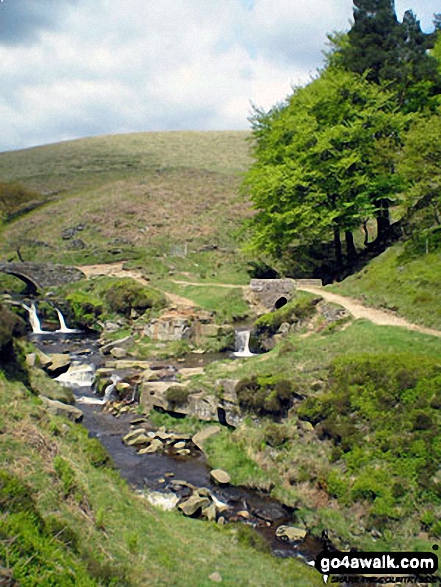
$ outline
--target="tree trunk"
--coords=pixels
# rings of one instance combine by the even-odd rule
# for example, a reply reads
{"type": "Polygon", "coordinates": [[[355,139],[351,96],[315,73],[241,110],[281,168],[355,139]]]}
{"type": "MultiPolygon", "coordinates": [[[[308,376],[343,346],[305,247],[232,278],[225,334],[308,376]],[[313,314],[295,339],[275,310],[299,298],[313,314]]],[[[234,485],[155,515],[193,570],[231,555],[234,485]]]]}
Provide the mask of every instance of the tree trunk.
{"type": "Polygon", "coordinates": [[[377,228],[377,236],[375,240],[375,244],[383,244],[386,240],[387,234],[390,227],[389,200],[384,199],[383,200],[379,200],[377,204],[379,208],[376,214],[377,228]]]}
{"type": "Polygon", "coordinates": [[[339,229],[336,225],[334,228],[334,242],[336,261],[339,269],[342,268],[343,264],[342,245],[340,235],[340,231],[339,229]]]}
{"type": "Polygon", "coordinates": [[[364,238],[364,246],[367,247],[369,243],[369,233],[367,225],[368,225],[368,220],[364,220],[362,223],[362,227],[364,232],[365,237],[364,238]]]}
{"type": "Polygon", "coordinates": [[[345,231],[346,251],[348,260],[353,261],[357,258],[357,252],[355,247],[353,235],[351,231],[345,231]]]}

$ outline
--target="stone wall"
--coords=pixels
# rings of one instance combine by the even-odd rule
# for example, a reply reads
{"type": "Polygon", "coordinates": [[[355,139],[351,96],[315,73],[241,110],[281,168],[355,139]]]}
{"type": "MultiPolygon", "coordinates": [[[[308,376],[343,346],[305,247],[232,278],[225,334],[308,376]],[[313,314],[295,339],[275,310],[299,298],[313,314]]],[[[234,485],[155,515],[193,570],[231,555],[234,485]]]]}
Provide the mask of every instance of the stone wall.
{"type": "Polygon", "coordinates": [[[4,263],[0,264],[0,271],[14,276],[22,280],[31,288],[37,291],[54,287],[81,280],[85,278],[84,273],[77,268],[58,264],[26,262],[20,263],[4,263]]]}
{"type": "Polygon", "coordinates": [[[322,280],[314,279],[253,279],[250,283],[250,288],[251,294],[257,303],[268,310],[272,310],[284,304],[294,297],[297,287],[306,286],[322,287],[322,280]]]}

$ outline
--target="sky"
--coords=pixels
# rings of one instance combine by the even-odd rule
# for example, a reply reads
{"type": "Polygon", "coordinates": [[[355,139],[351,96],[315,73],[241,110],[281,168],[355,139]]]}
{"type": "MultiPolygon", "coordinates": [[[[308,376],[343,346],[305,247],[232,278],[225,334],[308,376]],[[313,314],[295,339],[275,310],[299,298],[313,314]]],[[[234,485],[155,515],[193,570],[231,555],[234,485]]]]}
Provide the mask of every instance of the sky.
{"type": "MultiPolygon", "coordinates": [[[[88,136],[117,133],[174,130],[248,130],[252,105],[266,109],[281,101],[297,86],[307,83],[322,65],[328,32],[349,30],[352,17],[353,0],[0,0],[0,152],[88,136]]],[[[441,11],[439,0],[395,0],[399,19],[405,10],[412,9],[420,20],[423,30],[432,31],[433,14],[441,11]]]]}

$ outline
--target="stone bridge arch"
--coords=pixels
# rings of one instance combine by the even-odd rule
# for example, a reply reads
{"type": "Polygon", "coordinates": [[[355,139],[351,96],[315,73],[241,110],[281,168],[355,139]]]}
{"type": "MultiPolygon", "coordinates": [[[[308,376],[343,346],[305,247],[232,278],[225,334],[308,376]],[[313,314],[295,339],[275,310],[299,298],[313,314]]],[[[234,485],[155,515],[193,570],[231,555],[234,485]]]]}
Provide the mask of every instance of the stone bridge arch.
{"type": "Polygon", "coordinates": [[[322,287],[322,280],[314,279],[293,279],[287,278],[285,279],[253,279],[250,283],[250,290],[255,300],[264,308],[268,311],[281,308],[292,299],[295,294],[295,289],[310,285],[322,287]]]}
{"type": "Polygon", "coordinates": [[[35,293],[39,293],[50,288],[81,280],[86,277],[82,271],[76,268],[59,264],[24,262],[20,263],[10,262],[0,264],[0,271],[18,278],[25,283],[29,292],[35,293]]]}

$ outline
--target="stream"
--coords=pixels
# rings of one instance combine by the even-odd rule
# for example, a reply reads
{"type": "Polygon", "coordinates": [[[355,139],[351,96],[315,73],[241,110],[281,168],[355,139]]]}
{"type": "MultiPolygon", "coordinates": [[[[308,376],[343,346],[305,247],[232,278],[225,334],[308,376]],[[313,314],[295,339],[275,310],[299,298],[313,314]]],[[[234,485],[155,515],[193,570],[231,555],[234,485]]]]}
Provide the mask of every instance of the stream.
{"type": "MultiPolygon", "coordinates": [[[[175,500],[188,497],[194,489],[206,488],[217,502],[228,506],[222,514],[225,523],[238,522],[245,523],[257,530],[269,544],[274,555],[281,557],[296,556],[308,562],[324,549],[322,541],[308,534],[303,541],[292,542],[278,538],[275,531],[282,525],[292,524],[293,510],[262,493],[247,488],[228,485],[219,485],[212,481],[205,456],[188,438],[191,454],[181,455],[171,447],[159,453],[139,455],[134,447],[125,445],[121,439],[133,429],[132,421],[138,426],[140,422],[153,433],[157,428],[150,424],[147,417],[142,418],[133,413],[123,413],[116,417],[106,409],[104,402],[93,390],[91,385],[71,385],[78,406],[84,414],[82,423],[88,430],[90,436],[98,439],[106,449],[123,478],[137,491],[161,493],[165,497],[176,496],[175,500]]],[[[69,353],[73,361],[98,368],[106,361],[99,352],[96,337],[78,334],[45,333],[29,335],[33,343],[45,353],[69,353]]],[[[187,367],[187,363],[180,363],[180,367],[187,367]]],[[[194,357],[189,362],[194,365],[194,357]]]]}

